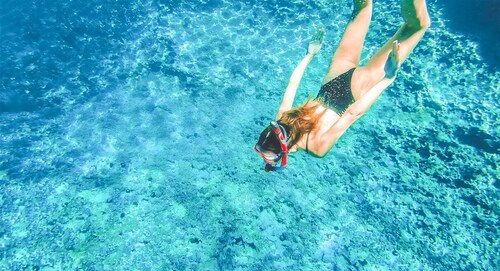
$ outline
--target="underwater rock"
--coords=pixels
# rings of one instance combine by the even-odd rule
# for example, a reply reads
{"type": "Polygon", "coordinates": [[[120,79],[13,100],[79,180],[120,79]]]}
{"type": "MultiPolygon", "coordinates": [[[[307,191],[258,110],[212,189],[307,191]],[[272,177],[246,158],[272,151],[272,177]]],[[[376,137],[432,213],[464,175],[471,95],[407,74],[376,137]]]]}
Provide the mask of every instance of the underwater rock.
{"type": "Polygon", "coordinates": [[[489,153],[498,154],[500,153],[500,142],[493,136],[489,134],[485,131],[481,130],[477,127],[472,127],[467,130],[460,128],[455,132],[455,134],[461,143],[469,145],[478,149],[482,151],[485,151],[489,153]]]}

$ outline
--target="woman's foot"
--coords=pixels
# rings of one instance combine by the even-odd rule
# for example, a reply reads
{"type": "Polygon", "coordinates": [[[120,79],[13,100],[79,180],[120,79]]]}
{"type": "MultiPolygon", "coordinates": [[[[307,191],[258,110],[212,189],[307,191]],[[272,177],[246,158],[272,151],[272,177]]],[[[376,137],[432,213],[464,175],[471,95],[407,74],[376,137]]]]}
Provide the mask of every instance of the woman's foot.
{"type": "Polygon", "coordinates": [[[399,49],[401,44],[396,40],[394,41],[393,42],[393,46],[391,52],[390,52],[387,60],[384,67],[385,74],[384,78],[394,78],[399,70],[400,64],[399,49]]]}

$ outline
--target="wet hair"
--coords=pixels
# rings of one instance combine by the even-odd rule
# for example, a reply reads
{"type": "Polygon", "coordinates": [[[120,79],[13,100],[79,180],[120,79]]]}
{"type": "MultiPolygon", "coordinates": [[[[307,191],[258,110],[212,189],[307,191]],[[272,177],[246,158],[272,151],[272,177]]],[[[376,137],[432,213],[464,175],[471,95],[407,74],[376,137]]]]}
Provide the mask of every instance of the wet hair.
{"type": "MultiPolygon", "coordinates": [[[[292,109],[283,113],[282,117],[277,122],[284,127],[288,136],[287,140],[288,148],[292,147],[298,142],[302,135],[311,132],[316,126],[319,120],[326,110],[319,114],[315,114],[316,110],[319,106],[319,102],[317,105],[310,105],[309,100],[301,106],[292,109]]],[[[273,133],[271,126],[267,126],[261,134],[258,143],[263,149],[276,153],[280,153],[281,149],[280,142],[273,133]]]]}

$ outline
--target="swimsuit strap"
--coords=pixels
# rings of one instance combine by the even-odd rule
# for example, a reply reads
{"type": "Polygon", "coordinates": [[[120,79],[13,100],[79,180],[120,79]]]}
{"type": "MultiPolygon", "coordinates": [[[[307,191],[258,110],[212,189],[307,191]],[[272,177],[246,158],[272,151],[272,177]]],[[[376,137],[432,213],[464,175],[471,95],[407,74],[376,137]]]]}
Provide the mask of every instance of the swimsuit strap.
{"type": "Polygon", "coordinates": [[[306,153],[309,153],[308,148],[308,142],[310,131],[307,135],[306,142],[306,153]]]}

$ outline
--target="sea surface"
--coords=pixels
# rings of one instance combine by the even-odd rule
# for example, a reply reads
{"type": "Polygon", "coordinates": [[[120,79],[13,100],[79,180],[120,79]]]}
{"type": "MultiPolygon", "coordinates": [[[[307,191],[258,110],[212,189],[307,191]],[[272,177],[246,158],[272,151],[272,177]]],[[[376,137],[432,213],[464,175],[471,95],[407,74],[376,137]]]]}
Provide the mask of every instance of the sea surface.
{"type": "MultiPolygon", "coordinates": [[[[297,93],[297,105],[316,95],[351,12],[351,1],[296,0],[240,1],[218,0],[189,1],[151,0],[94,1],[0,0],[0,270],[500,270],[499,131],[499,1],[427,0],[433,24],[399,72],[398,77],[366,114],[351,127],[327,156],[321,160],[299,152],[290,155],[288,168],[282,172],[264,173],[262,160],[252,149],[261,131],[275,116],[291,73],[305,53],[309,39],[320,26],[327,32],[322,50],[309,65],[297,93]]],[[[399,0],[374,1],[374,17],[365,43],[363,65],[402,24],[399,0]]]]}

